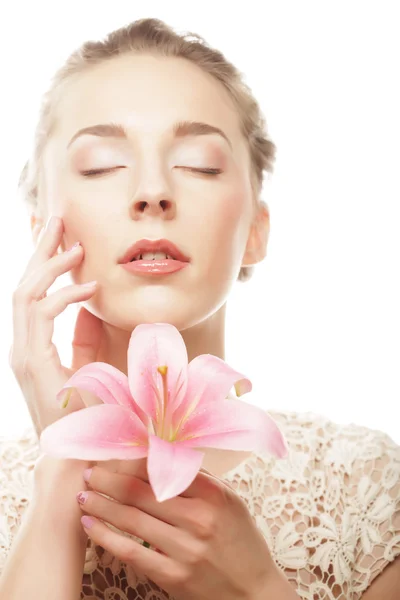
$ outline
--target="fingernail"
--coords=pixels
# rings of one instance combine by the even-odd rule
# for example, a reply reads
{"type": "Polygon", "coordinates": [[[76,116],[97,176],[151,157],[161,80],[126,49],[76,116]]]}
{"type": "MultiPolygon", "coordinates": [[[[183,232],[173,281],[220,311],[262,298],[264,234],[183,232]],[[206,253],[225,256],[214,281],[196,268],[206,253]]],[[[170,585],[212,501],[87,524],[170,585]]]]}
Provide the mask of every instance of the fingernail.
{"type": "Polygon", "coordinates": [[[77,242],[72,246],[66,250],[68,252],[72,251],[79,247],[81,245],[79,241],[77,242]]]}
{"type": "Polygon", "coordinates": [[[82,287],[93,288],[94,288],[97,283],[97,280],[96,280],[82,284],[82,287]]]}
{"type": "Polygon", "coordinates": [[[79,492],[76,496],[77,501],[81,504],[84,504],[86,501],[88,497],[88,493],[86,492],[79,492]]]}
{"type": "Polygon", "coordinates": [[[86,482],[88,482],[90,478],[92,472],[92,468],[87,468],[89,469],[85,469],[83,473],[83,477],[86,482]]]}
{"type": "Polygon", "coordinates": [[[86,515],[81,518],[81,522],[85,529],[90,529],[94,523],[95,521],[94,519],[86,515]]]}

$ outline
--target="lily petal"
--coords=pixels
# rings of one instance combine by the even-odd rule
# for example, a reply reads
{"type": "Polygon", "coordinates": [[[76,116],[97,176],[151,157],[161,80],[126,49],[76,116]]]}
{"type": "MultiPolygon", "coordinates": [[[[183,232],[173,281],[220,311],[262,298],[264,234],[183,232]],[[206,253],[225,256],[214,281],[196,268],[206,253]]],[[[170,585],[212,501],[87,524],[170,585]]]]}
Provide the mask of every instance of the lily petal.
{"type": "Polygon", "coordinates": [[[113,459],[135,459],[147,456],[148,450],[148,431],[138,416],[126,407],[107,404],[102,404],[76,411],[56,421],[44,429],[40,437],[40,447],[42,452],[55,457],[97,461],[113,459]]]}
{"type": "Polygon", "coordinates": [[[162,377],[157,368],[167,366],[168,404],[164,412],[171,412],[181,403],[185,395],[187,383],[187,373],[188,357],[186,347],[179,331],[173,325],[162,323],[140,324],[134,330],[131,336],[128,351],[128,374],[130,391],[136,404],[155,422],[161,418],[164,394],[162,377]]]}
{"type": "Polygon", "coordinates": [[[187,489],[194,480],[200,469],[204,456],[203,452],[182,447],[180,443],[171,443],[160,438],[154,435],[149,435],[149,443],[147,465],[149,480],[157,500],[161,502],[177,496],[187,489]]]}
{"type": "Polygon", "coordinates": [[[209,406],[226,398],[231,389],[235,384],[235,389],[240,391],[240,396],[252,390],[252,386],[251,381],[242,374],[232,368],[223,360],[216,356],[209,354],[204,354],[196,357],[189,363],[187,373],[188,381],[185,399],[177,411],[175,411],[173,418],[174,427],[177,428],[182,420],[187,418],[194,410],[200,410],[204,408],[209,410],[209,406]]]}
{"type": "Polygon", "coordinates": [[[191,415],[178,434],[178,444],[186,448],[195,447],[211,447],[231,450],[267,452],[284,459],[288,453],[286,441],[276,422],[268,414],[265,410],[234,398],[229,398],[210,404],[206,407],[196,411],[191,415]]]}
{"type": "Polygon", "coordinates": [[[90,392],[101,399],[104,403],[125,406],[136,412],[136,406],[130,393],[128,379],[126,375],[108,363],[98,362],[94,362],[83,366],[74,373],[61,389],[57,396],[57,401],[61,404],[63,404],[66,393],[69,388],[79,388],[90,392]]]}

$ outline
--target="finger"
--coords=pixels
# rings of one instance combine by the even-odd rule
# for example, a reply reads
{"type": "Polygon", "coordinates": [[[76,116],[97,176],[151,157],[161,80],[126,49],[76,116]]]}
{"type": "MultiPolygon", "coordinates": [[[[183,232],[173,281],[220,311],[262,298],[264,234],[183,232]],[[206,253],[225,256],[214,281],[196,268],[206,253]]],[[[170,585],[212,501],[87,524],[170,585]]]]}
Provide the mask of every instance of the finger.
{"type": "MultiPolygon", "coordinates": [[[[62,219],[58,217],[53,217],[47,224],[46,228],[42,230],[36,245],[35,251],[30,259],[14,293],[13,298],[13,354],[17,360],[20,355],[20,351],[25,349],[28,343],[29,319],[26,308],[26,303],[29,287],[25,287],[25,282],[41,267],[45,266],[49,260],[53,258],[61,242],[64,230],[64,224],[62,219]]],[[[37,299],[45,297],[50,284],[41,288],[41,292],[36,294],[37,299]]],[[[37,225],[34,229],[35,234],[39,228],[40,230],[41,225],[37,225]]]]}
{"type": "Polygon", "coordinates": [[[111,473],[99,466],[93,466],[88,483],[91,489],[99,493],[104,494],[116,500],[120,503],[127,506],[133,506],[150,515],[171,525],[181,527],[184,523],[182,516],[187,508],[186,504],[187,500],[179,496],[170,499],[160,503],[157,500],[151,486],[148,482],[129,474],[121,473],[111,473]]]}
{"type": "Polygon", "coordinates": [[[75,289],[83,286],[71,286],[60,290],[31,306],[31,318],[27,349],[25,349],[21,377],[21,385],[27,398],[38,399],[33,401],[32,410],[36,411],[36,418],[39,430],[43,431],[47,426],[64,416],[85,407],[79,394],[72,395],[67,408],[62,410],[57,401],[57,395],[69,378],[67,371],[62,365],[57,349],[52,341],[52,337],[54,326],[54,317],[65,309],[70,302],[81,301],[83,296],[87,298],[94,294],[93,289],[84,291],[75,289]]]}
{"type": "Polygon", "coordinates": [[[73,350],[72,357],[72,369],[77,370],[83,366],[92,362],[97,362],[97,358],[103,337],[103,321],[91,313],[84,307],[80,307],[76,321],[72,346],[73,350]]]}
{"type": "Polygon", "coordinates": [[[89,485],[98,491],[109,495],[124,504],[136,506],[150,514],[171,524],[184,527],[186,522],[182,517],[186,508],[185,499],[196,498],[212,498],[216,490],[216,499],[220,498],[218,491],[221,485],[230,490],[235,491],[231,484],[219,478],[205,469],[201,469],[195,479],[184,492],[175,497],[161,503],[157,501],[149,481],[147,469],[147,457],[144,458],[131,461],[120,461],[115,478],[109,479],[110,471],[102,468],[101,463],[90,477],[89,485]],[[141,480],[146,485],[140,485],[141,480]]]}
{"type": "Polygon", "coordinates": [[[135,567],[162,588],[166,588],[173,583],[172,579],[176,571],[176,563],[171,559],[163,554],[154,551],[133,540],[112,531],[106,524],[99,520],[93,518],[93,523],[89,530],[84,526],[85,531],[95,544],[103,548],[122,561],[132,566],[135,571],[135,567]]]}
{"type": "Polygon", "coordinates": [[[224,485],[233,490],[234,490],[233,486],[227,481],[221,478],[209,471],[203,468],[201,468],[199,472],[200,473],[204,472],[205,473],[211,477],[219,483],[224,485]]]}
{"type": "MultiPolygon", "coordinates": [[[[36,224],[32,231],[34,240],[36,240],[36,247],[37,249],[39,245],[49,226],[50,220],[49,218],[49,223],[44,227],[39,223],[36,224]]],[[[21,278],[19,282],[20,283],[27,277],[28,273],[29,263],[25,269],[25,271],[21,278]]],[[[37,299],[40,300],[46,297],[47,293],[48,292],[43,292],[43,294],[37,299]]],[[[32,257],[31,260],[32,262],[32,257]]]]}
{"type": "MultiPolygon", "coordinates": [[[[119,473],[124,473],[132,475],[141,479],[145,481],[149,482],[147,467],[147,457],[143,458],[132,461],[121,461],[120,467],[118,470],[119,473]]],[[[229,486],[231,484],[220,479],[214,474],[207,470],[202,467],[198,473],[204,473],[208,475],[214,479],[229,486]]]]}
{"type": "Polygon", "coordinates": [[[90,297],[96,292],[96,286],[71,285],[63,288],[31,306],[31,319],[28,344],[30,353],[39,361],[47,367],[50,367],[50,361],[55,359],[59,361],[58,353],[54,355],[56,351],[55,347],[52,343],[52,338],[54,330],[54,319],[63,312],[69,304],[77,302],[90,297]]]}
{"type": "Polygon", "coordinates": [[[81,509],[86,513],[108,523],[119,530],[146,541],[154,548],[160,549],[162,553],[179,561],[184,561],[187,553],[188,532],[173,526],[161,519],[155,518],[150,514],[135,507],[122,504],[109,499],[95,492],[80,492],[76,495],[81,509]]]}
{"type": "Polygon", "coordinates": [[[117,473],[121,474],[125,474],[137,477],[143,481],[149,483],[148,470],[147,471],[148,458],[144,456],[144,458],[132,460],[120,460],[118,466],[117,473]]]}
{"type": "Polygon", "coordinates": [[[56,217],[52,222],[49,221],[46,227],[43,231],[37,243],[37,245],[28,263],[19,283],[21,283],[33,272],[41,265],[48,261],[52,257],[55,255],[62,239],[62,236],[64,232],[64,224],[62,218],[56,217]]]}
{"type": "Polygon", "coordinates": [[[148,483],[149,481],[147,469],[147,456],[146,458],[131,460],[123,460],[113,459],[106,461],[100,461],[96,464],[100,464],[100,468],[107,472],[111,472],[119,474],[124,474],[134,476],[148,483]]]}
{"type": "MultiPolygon", "coordinates": [[[[71,375],[84,366],[90,363],[98,361],[98,355],[103,338],[103,321],[88,311],[85,307],[80,306],[75,324],[74,335],[72,343],[72,348],[71,375]]],[[[85,406],[88,407],[101,403],[100,399],[95,395],[85,390],[80,389],[79,394],[83,400],[85,406]]],[[[115,461],[108,461],[109,465],[115,461]]],[[[73,390],[72,394],[76,393],[73,390]]]]}
{"type": "Polygon", "coordinates": [[[72,267],[77,265],[82,258],[82,249],[79,247],[71,251],[51,258],[44,263],[39,265],[30,275],[25,277],[24,281],[19,285],[13,296],[13,343],[14,353],[16,357],[21,356],[25,353],[29,340],[29,334],[31,319],[31,307],[48,289],[54,282],[58,276],[70,270],[72,267]]]}

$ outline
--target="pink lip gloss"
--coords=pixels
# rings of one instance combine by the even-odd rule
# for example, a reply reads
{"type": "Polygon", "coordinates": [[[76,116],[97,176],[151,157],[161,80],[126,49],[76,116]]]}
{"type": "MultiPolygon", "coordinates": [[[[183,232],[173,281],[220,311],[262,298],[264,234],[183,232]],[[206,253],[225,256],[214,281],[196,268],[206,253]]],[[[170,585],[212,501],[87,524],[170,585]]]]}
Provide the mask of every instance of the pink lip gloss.
{"type": "Polygon", "coordinates": [[[190,263],[172,259],[163,259],[161,260],[135,260],[122,265],[126,270],[136,274],[141,274],[160,275],[172,273],[182,269],[190,263]]]}

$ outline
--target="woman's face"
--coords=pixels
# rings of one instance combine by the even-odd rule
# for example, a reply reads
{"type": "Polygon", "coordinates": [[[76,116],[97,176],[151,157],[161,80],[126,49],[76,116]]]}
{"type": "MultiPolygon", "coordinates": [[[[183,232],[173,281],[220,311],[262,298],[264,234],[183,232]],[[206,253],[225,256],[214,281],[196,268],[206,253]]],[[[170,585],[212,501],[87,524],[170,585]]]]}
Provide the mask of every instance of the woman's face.
{"type": "Polygon", "coordinates": [[[237,113],[225,89],[198,67],[183,59],[146,56],[122,56],[92,68],[67,85],[57,110],[57,126],[47,145],[44,157],[45,196],[49,213],[63,217],[65,229],[62,250],[80,240],[84,250],[84,261],[71,273],[72,281],[79,283],[96,279],[100,289],[86,305],[93,313],[114,326],[130,332],[139,323],[168,322],[183,330],[199,323],[216,312],[224,303],[241,267],[253,214],[248,153],[240,132],[237,113]],[[176,273],[159,276],[142,276],[128,272],[118,262],[130,245],[143,238],[172,240],[190,259],[189,265],[176,273]],[[225,133],[229,141],[217,134],[173,137],[173,125],[182,121],[199,121],[218,127],[225,133]],[[122,124],[128,138],[82,135],[69,142],[81,128],[112,122],[122,124]],[[221,169],[220,175],[209,175],[189,170],[206,168],[221,169]],[[111,169],[100,175],[86,176],[81,173],[94,169],[111,169]]]}

